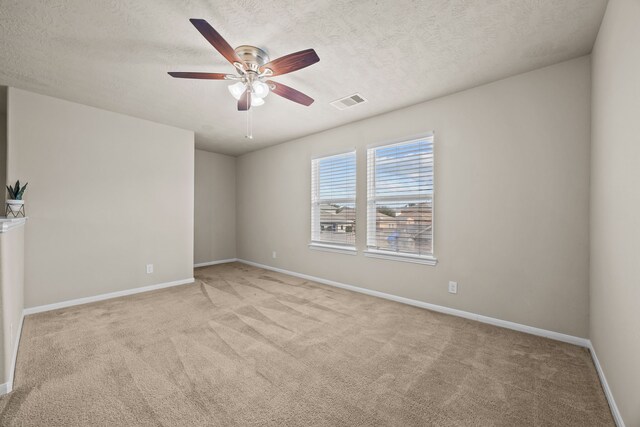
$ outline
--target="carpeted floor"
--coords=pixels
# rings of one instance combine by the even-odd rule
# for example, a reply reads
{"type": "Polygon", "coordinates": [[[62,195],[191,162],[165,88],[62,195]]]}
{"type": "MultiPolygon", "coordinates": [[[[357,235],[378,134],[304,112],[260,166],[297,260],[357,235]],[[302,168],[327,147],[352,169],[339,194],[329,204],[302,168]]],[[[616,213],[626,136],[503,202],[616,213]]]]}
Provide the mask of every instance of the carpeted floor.
{"type": "Polygon", "coordinates": [[[318,284],[237,263],[196,269],[196,283],[26,317],[19,354],[14,392],[0,399],[0,425],[5,426],[235,426],[530,426],[610,426],[614,424],[588,351],[574,346],[318,284]]]}

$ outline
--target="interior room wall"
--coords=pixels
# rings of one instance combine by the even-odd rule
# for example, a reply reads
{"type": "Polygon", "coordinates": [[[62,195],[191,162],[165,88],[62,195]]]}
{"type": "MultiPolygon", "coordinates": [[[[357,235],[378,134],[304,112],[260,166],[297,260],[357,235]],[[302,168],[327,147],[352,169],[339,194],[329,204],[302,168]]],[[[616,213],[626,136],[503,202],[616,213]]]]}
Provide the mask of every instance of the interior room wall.
{"type": "Polygon", "coordinates": [[[2,337],[0,357],[2,361],[2,371],[0,375],[0,384],[5,384],[9,389],[12,385],[13,373],[13,357],[21,324],[22,314],[24,307],[24,225],[9,229],[0,233],[0,285],[1,311],[0,320],[2,324],[1,331],[2,337]]]}
{"type": "Polygon", "coordinates": [[[198,264],[236,258],[236,239],[235,235],[236,219],[236,158],[200,150],[195,150],[195,210],[194,263],[198,264]]]}
{"type": "MultiPolygon", "coordinates": [[[[0,182],[5,183],[6,181],[6,161],[7,139],[7,117],[6,112],[3,112],[3,109],[0,109],[0,182]]],[[[4,211],[6,196],[6,192],[3,186],[0,192],[0,209],[2,209],[0,216],[4,216],[5,212],[4,211]]],[[[6,102],[6,98],[4,101],[0,97],[0,102],[6,102]]]]}
{"type": "Polygon", "coordinates": [[[8,88],[8,179],[30,183],[24,198],[28,219],[25,231],[25,307],[32,307],[145,286],[193,278],[194,132],[180,129],[16,89],[8,88]],[[154,273],[146,274],[146,264],[154,264],[154,273]]]}
{"type": "Polygon", "coordinates": [[[588,336],[588,315],[590,100],[590,58],[583,57],[357,122],[238,157],[237,241],[239,258],[313,276],[580,337],[588,336]],[[435,255],[439,261],[437,267],[365,257],[366,189],[366,146],[435,130],[435,255]],[[347,151],[357,148],[357,250],[357,256],[311,250],[307,247],[310,237],[310,158],[347,151]],[[459,282],[458,295],[448,294],[447,285],[450,280],[459,282]]]}
{"type": "Polygon", "coordinates": [[[616,403],[627,426],[640,426],[640,418],[640,320],[640,190],[640,47],[640,3],[636,0],[610,0],[592,55],[593,65],[591,213],[591,304],[590,337],[616,403]]]}

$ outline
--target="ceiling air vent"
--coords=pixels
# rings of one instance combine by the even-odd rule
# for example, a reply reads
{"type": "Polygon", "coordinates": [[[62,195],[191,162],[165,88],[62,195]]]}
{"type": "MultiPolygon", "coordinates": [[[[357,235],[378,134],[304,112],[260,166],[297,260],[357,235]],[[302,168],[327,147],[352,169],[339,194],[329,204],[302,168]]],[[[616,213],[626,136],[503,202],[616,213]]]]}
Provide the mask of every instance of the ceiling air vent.
{"type": "Polygon", "coordinates": [[[366,102],[366,99],[357,93],[350,96],[336,100],[329,104],[340,110],[343,110],[350,107],[366,102]]]}

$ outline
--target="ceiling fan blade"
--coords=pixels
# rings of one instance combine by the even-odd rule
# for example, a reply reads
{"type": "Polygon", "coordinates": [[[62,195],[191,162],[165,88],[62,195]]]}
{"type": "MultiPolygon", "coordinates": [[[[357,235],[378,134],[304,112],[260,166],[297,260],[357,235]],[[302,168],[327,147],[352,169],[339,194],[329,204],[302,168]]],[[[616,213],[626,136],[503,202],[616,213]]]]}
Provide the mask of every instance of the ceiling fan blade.
{"type": "Polygon", "coordinates": [[[215,73],[193,72],[168,72],[169,75],[175,78],[203,79],[218,80],[224,80],[227,78],[227,74],[221,73],[215,73]]]}
{"type": "Polygon", "coordinates": [[[190,21],[196,28],[207,40],[218,51],[232,64],[236,62],[243,64],[243,62],[239,57],[235,51],[217,31],[204,19],[190,19],[190,21]]]}
{"type": "Polygon", "coordinates": [[[238,110],[241,111],[246,111],[250,109],[251,103],[251,93],[249,88],[247,88],[247,89],[242,95],[238,101],[238,110]]]}
{"type": "Polygon", "coordinates": [[[268,79],[267,83],[272,87],[271,91],[275,94],[283,97],[297,103],[307,106],[311,105],[315,101],[312,98],[297,90],[283,84],[274,82],[268,79]]]}
{"type": "Polygon", "coordinates": [[[264,72],[266,69],[270,69],[272,72],[271,76],[275,76],[289,73],[310,66],[319,61],[319,57],[313,49],[308,49],[283,56],[272,61],[271,61],[260,68],[260,72],[264,72]]]}

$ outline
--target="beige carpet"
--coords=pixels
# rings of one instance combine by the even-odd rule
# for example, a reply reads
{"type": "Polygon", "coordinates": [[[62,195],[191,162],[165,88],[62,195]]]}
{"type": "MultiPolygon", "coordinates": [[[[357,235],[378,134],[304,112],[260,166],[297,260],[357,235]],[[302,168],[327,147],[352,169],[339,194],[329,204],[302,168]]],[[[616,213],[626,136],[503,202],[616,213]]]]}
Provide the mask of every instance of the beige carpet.
{"type": "Polygon", "coordinates": [[[578,347],[309,282],[237,263],[196,269],[197,283],[26,317],[19,351],[15,390],[0,400],[0,426],[212,426],[318,426],[322,425],[345,426],[587,426],[614,425],[588,351],[578,347]]]}

